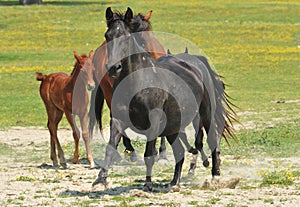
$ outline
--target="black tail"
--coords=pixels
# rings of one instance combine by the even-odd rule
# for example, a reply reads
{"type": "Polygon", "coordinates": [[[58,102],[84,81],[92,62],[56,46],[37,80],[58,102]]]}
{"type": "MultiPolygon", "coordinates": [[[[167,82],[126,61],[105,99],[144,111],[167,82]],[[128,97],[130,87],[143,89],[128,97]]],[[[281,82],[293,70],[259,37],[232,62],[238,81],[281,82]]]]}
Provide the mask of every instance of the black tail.
{"type": "Polygon", "coordinates": [[[96,85],[99,85],[98,86],[97,89],[92,91],[90,104],[89,117],[89,130],[90,138],[94,137],[93,136],[93,132],[96,122],[101,132],[102,128],[102,115],[104,100],[104,96],[101,88],[99,84],[97,84],[97,81],[95,80],[96,85]]]}
{"type": "Polygon", "coordinates": [[[228,144],[229,144],[228,138],[227,134],[231,137],[236,141],[237,141],[237,139],[234,133],[233,123],[231,122],[235,121],[238,122],[236,117],[236,113],[234,112],[233,107],[238,108],[231,101],[231,99],[225,91],[225,85],[221,79],[223,77],[217,74],[210,66],[206,57],[202,56],[197,56],[200,61],[205,65],[214,83],[215,95],[216,95],[217,107],[216,111],[220,112],[222,113],[217,114],[216,121],[217,121],[217,125],[224,125],[221,123],[225,123],[225,126],[220,126],[219,128],[219,132],[225,139],[228,144]]]}

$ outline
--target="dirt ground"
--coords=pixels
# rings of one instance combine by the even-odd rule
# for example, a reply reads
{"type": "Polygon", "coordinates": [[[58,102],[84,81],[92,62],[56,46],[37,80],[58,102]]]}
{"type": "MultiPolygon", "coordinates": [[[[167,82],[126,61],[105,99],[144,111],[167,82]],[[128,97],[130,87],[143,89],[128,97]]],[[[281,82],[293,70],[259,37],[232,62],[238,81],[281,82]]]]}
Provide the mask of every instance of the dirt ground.
{"type": "MultiPolygon", "coordinates": [[[[49,155],[49,134],[46,129],[34,127],[15,127],[0,131],[0,139],[3,151],[0,155],[2,161],[0,165],[0,206],[228,206],[289,206],[293,207],[300,206],[300,192],[299,179],[291,186],[280,186],[272,185],[268,187],[261,187],[261,177],[258,172],[262,169],[272,168],[272,160],[299,166],[299,158],[274,159],[261,156],[255,159],[239,158],[232,156],[222,156],[222,174],[218,180],[212,182],[209,170],[199,165],[194,176],[188,176],[187,174],[190,157],[187,155],[182,177],[180,188],[163,188],[159,184],[151,194],[142,191],[144,176],[144,166],[124,165],[114,165],[110,171],[109,188],[105,189],[100,184],[92,188],[92,182],[96,179],[99,169],[89,169],[86,159],[81,159],[79,164],[72,164],[70,156],[65,153],[68,160],[68,167],[65,171],[61,168],[53,168],[49,155]]],[[[156,163],[153,173],[155,177],[152,179],[157,183],[166,183],[170,181],[174,165],[171,161],[166,163],[156,163]],[[164,177],[167,171],[171,176],[164,177]]],[[[72,141],[72,132],[67,129],[59,129],[60,142],[64,145],[72,141]]],[[[81,152],[84,148],[82,140],[81,142],[81,152]]],[[[94,138],[94,142],[104,142],[94,138]]],[[[94,156],[97,161],[97,155],[94,156]]]]}

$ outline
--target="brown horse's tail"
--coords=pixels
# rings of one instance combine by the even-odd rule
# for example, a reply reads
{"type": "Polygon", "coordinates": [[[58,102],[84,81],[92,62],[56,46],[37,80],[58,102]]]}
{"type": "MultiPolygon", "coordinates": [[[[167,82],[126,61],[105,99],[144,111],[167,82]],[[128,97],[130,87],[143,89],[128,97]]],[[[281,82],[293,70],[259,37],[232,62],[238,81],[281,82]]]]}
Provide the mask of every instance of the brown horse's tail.
{"type": "Polygon", "coordinates": [[[40,72],[36,72],[36,80],[38,81],[42,81],[46,78],[46,74],[45,76],[44,74],[40,72]]]}

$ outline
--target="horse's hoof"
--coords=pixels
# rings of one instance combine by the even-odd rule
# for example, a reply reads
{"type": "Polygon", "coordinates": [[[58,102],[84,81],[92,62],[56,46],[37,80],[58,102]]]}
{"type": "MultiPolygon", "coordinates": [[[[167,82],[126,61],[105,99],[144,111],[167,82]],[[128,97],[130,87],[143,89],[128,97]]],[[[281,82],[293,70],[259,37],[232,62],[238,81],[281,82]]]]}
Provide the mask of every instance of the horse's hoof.
{"type": "Polygon", "coordinates": [[[146,192],[151,192],[153,188],[152,187],[152,182],[146,182],[143,187],[143,191],[146,192]]]}
{"type": "Polygon", "coordinates": [[[89,170],[90,169],[95,169],[96,167],[95,168],[95,163],[92,161],[90,164],[89,170]]]}
{"type": "Polygon", "coordinates": [[[198,150],[194,148],[192,148],[187,152],[194,154],[192,155],[197,155],[198,154],[198,150]]]}
{"type": "Polygon", "coordinates": [[[203,161],[203,166],[207,168],[209,166],[209,162],[207,158],[206,160],[203,161]]]}
{"type": "Polygon", "coordinates": [[[195,173],[195,169],[190,169],[189,168],[188,175],[193,176],[195,173]]]}
{"type": "Polygon", "coordinates": [[[67,169],[67,164],[65,163],[61,163],[61,166],[64,168],[62,169],[67,169]]]}
{"type": "Polygon", "coordinates": [[[160,152],[159,155],[158,160],[168,160],[166,155],[166,151],[162,151],[164,152],[160,152]]]}
{"type": "Polygon", "coordinates": [[[220,169],[214,169],[216,170],[212,170],[212,177],[214,178],[216,176],[220,176],[221,172],[220,174],[220,169]]]}
{"type": "Polygon", "coordinates": [[[134,150],[130,155],[130,161],[133,162],[137,162],[137,156],[134,150]]]}
{"type": "Polygon", "coordinates": [[[72,160],[73,164],[77,164],[79,160],[79,157],[74,157],[72,160]]]}
{"type": "Polygon", "coordinates": [[[194,175],[195,174],[196,164],[195,163],[191,163],[190,166],[190,168],[188,172],[188,175],[194,175]]]}
{"type": "Polygon", "coordinates": [[[98,184],[103,184],[106,189],[108,185],[107,178],[108,177],[101,177],[97,176],[99,177],[92,183],[92,187],[93,187],[98,184]]]}
{"type": "Polygon", "coordinates": [[[171,191],[174,192],[180,192],[180,186],[178,185],[173,185],[175,186],[171,186],[171,191]]]}

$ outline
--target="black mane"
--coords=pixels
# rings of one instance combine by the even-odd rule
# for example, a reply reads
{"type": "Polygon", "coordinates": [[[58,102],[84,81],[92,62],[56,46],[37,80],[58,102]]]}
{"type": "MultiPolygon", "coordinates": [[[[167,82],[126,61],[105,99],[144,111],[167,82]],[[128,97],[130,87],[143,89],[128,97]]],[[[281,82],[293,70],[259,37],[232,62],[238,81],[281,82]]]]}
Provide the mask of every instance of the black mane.
{"type": "Polygon", "coordinates": [[[121,20],[125,22],[130,28],[132,32],[137,32],[150,31],[152,28],[150,21],[145,19],[145,17],[143,14],[139,13],[136,15],[134,15],[133,19],[129,22],[125,20],[125,14],[119,11],[115,11],[113,14],[113,18],[109,20],[107,20],[107,27],[111,27],[110,26],[114,21],[121,20]]]}

